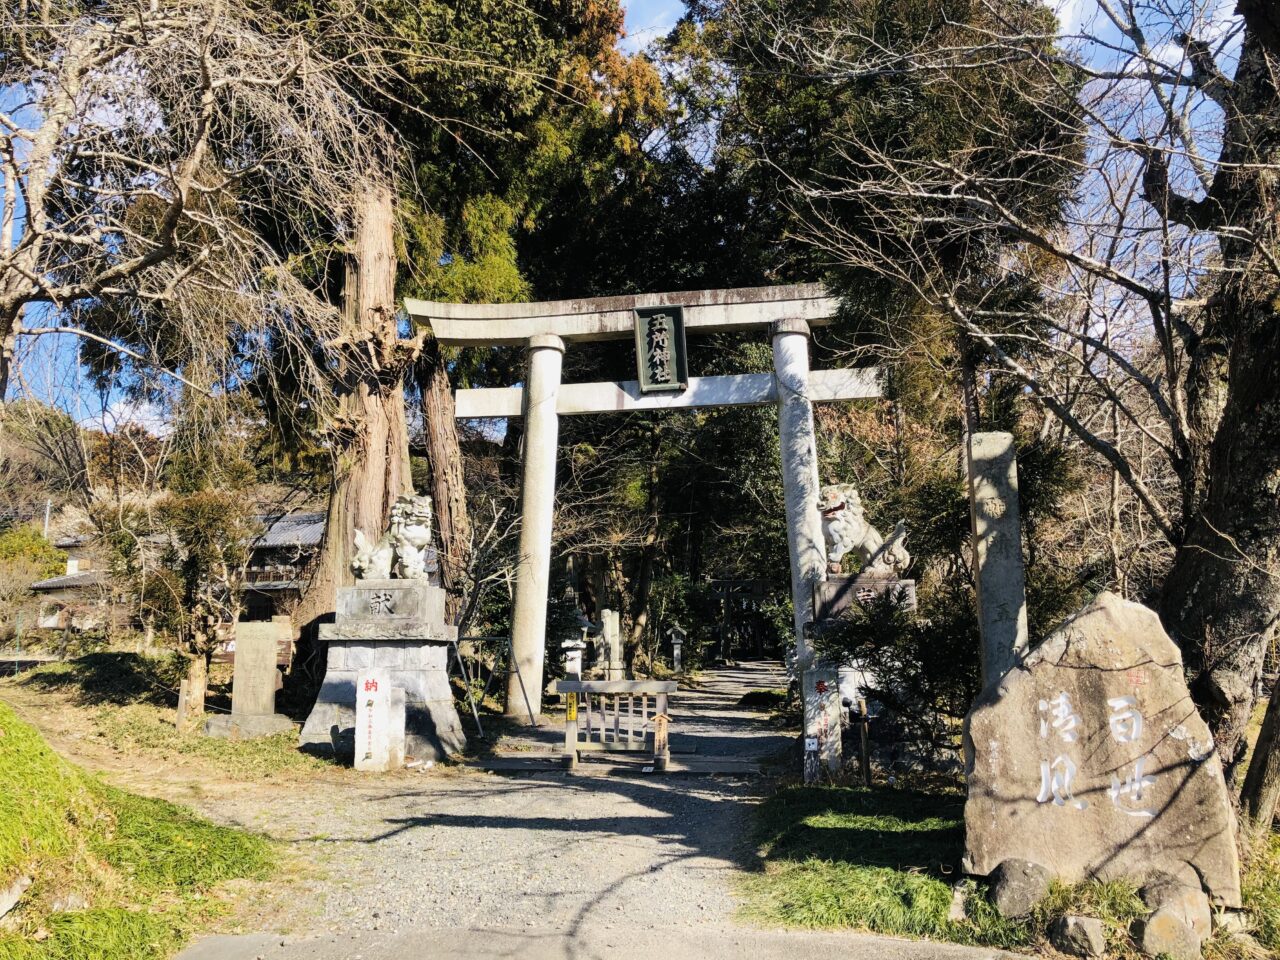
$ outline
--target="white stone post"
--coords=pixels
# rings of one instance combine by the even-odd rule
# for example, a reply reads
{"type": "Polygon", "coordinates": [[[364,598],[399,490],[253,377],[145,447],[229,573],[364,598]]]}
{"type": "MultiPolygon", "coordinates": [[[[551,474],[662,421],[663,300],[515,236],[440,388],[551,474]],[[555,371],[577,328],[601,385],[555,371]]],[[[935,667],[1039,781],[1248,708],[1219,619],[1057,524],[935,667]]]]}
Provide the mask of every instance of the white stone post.
{"type": "Polygon", "coordinates": [[[356,679],[356,719],[354,767],[358,771],[385,772],[402,768],[405,762],[406,695],[403,688],[393,686],[391,670],[381,668],[358,672],[356,679]]]}
{"type": "MultiPolygon", "coordinates": [[[[796,665],[804,691],[804,673],[813,667],[813,653],[804,629],[812,619],[814,585],[825,577],[825,551],[818,503],[819,479],[812,403],[809,394],[808,324],[802,320],[783,320],[772,326],[773,351],[778,394],[779,429],[793,600],[796,665]]],[[[818,752],[820,707],[805,703],[805,754],[818,752]]],[[[835,748],[838,764],[839,742],[837,735],[835,748]]],[[[806,774],[810,771],[811,763],[806,763],[806,774]]]]}
{"type": "Polygon", "coordinates": [[[980,653],[984,688],[1001,678],[1027,650],[1028,636],[1016,458],[1012,434],[1004,432],[972,433],[969,441],[968,462],[975,575],[981,636],[980,653]]]}
{"type": "Polygon", "coordinates": [[[538,335],[529,339],[528,375],[523,392],[523,413],[524,421],[521,523],[512,626],[513,661],[519,665],[519,677],[513,668],[508,677],[505,716],[535,720],[541,713],[551,540],[553,524],[558,427],[557,403],[565,342],[557,335],[538,335]]]}

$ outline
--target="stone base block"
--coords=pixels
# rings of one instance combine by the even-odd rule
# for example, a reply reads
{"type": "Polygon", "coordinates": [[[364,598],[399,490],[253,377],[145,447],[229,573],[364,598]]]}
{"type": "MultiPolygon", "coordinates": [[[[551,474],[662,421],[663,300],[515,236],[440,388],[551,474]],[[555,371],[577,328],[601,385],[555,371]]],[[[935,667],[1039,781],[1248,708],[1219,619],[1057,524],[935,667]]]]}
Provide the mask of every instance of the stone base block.
{"type": "Polygon", "coordinates": [[[288,732],[293,733],[297,730],[295,722],[280,714],[233,714],[208,717],[205,723],[204,731],[206,735],[215,738],[235,740],[259,738],[288,732]]]}
{"type": "Polygon", "coordinates": [[[330,638],[326,675],[315,704],[303,728],[299,745],[312,752],[347,759],[354,758],[355,746],[357,674],[374,667],[388,671],[392,685],[405,691],[405,755],[421,760],[441,760],[464,749],[466,741],[447,675],[448,644],[421,640],[380,640],[330,638]]]}

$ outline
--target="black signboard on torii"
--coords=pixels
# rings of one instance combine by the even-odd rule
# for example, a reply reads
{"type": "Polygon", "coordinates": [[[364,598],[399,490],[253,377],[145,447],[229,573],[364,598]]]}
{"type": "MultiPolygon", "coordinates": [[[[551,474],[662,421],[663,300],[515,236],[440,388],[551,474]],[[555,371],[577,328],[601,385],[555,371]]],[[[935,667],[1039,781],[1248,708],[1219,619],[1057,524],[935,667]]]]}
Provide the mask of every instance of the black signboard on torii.
{"type": "Polygon", "coordinates": [[[684,391],[689,381],[687,363],[683,309],[678,306],[641,307],[635,310],[635,337],[638,383],[641,394],[684,391]]]}

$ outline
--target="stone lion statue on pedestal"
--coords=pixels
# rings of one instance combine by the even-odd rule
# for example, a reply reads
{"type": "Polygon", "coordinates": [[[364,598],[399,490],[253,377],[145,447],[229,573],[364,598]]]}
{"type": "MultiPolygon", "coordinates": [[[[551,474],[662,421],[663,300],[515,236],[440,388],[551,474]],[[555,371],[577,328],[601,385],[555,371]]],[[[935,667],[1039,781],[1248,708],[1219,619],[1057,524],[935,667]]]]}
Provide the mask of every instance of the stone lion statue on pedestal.
{"type": "Polygon", "coordinates": [[[862,560],[864,573],[900,578],[912,560],[905,547],[906,530],[904,520],[899,521],[887,539],[867,521],[858,490],[853,484],[831,484],[821,488],[818,504],[827,551],[828,568],[831,573],[840,573],[843,556],[854,551],[862,560]]]}
{"type": "Polygon", "coordinates": [[[351,568],[357,579],[390,579],[393,575],[400,579],[428,579],[435,566],[432,550],[432,531],[433,503],[429,496],[404,495],[399,497],[392,506],[388,531],[375,543],[361,529],[355,532],[356,555],[352,561],[351,568]]]}

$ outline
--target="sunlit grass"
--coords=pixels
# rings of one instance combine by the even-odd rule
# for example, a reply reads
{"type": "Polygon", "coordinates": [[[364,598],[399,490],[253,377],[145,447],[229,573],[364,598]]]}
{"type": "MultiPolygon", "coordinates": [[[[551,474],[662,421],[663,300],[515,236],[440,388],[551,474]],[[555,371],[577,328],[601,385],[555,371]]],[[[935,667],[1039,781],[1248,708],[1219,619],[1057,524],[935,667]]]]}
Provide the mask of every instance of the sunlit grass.
{"type": "MultiPolygon", "coordinates": [[[[758,823],[762,869],[744,882],[746,916],[766,924],[819,929],[844,929],[1011,949],[1037,950],[1046,943],[1049,926],[1062,915],[1088,915],[1102,920],[1108,943],[1108,956],[1136,960],[1140,955],[1130,933],[1133,922],[1147,912],[1133,885],[1116,882],[1054,887],[1030,918],[1017,922],[1001,917],[989,903],[983,884],[959,876],[958,865],[963,849],[963,795],[957,791],[929,792],[883,788],[830,787],[786,787],[760,806],[758,823]],[[951,906],[957,888],[965,899],[964,918],[952,919],[951,906]]],[[[1255,857],[1244,879],[1245,903],[1254,920],[1256,941],[1273,956],[1280,950],[1280,839],[1277,835],[1263,854],[1255,857]]],[[[1245,960],[1258,955],[1249,944],[1221,934],[1206,944],[1206,955],[1214,960],[1245,960]]]]}
{"type": "Polygon", "coordinates": [[[0,701],[0,888],[22,877],[32,881],[11,918],[14,928],[0,934],[0,960],[139,960],[169,956],[199,924],[217,910],[209,896],[217,885],[229,879],[266,877],[275,858],[266,839],[218,826],[164,801],[139,797],[105,784],[58,757],[32,728],[0,701]],[[66,905],[71,894],[85,907],[56,910],[59,901],[66,905]]]}

